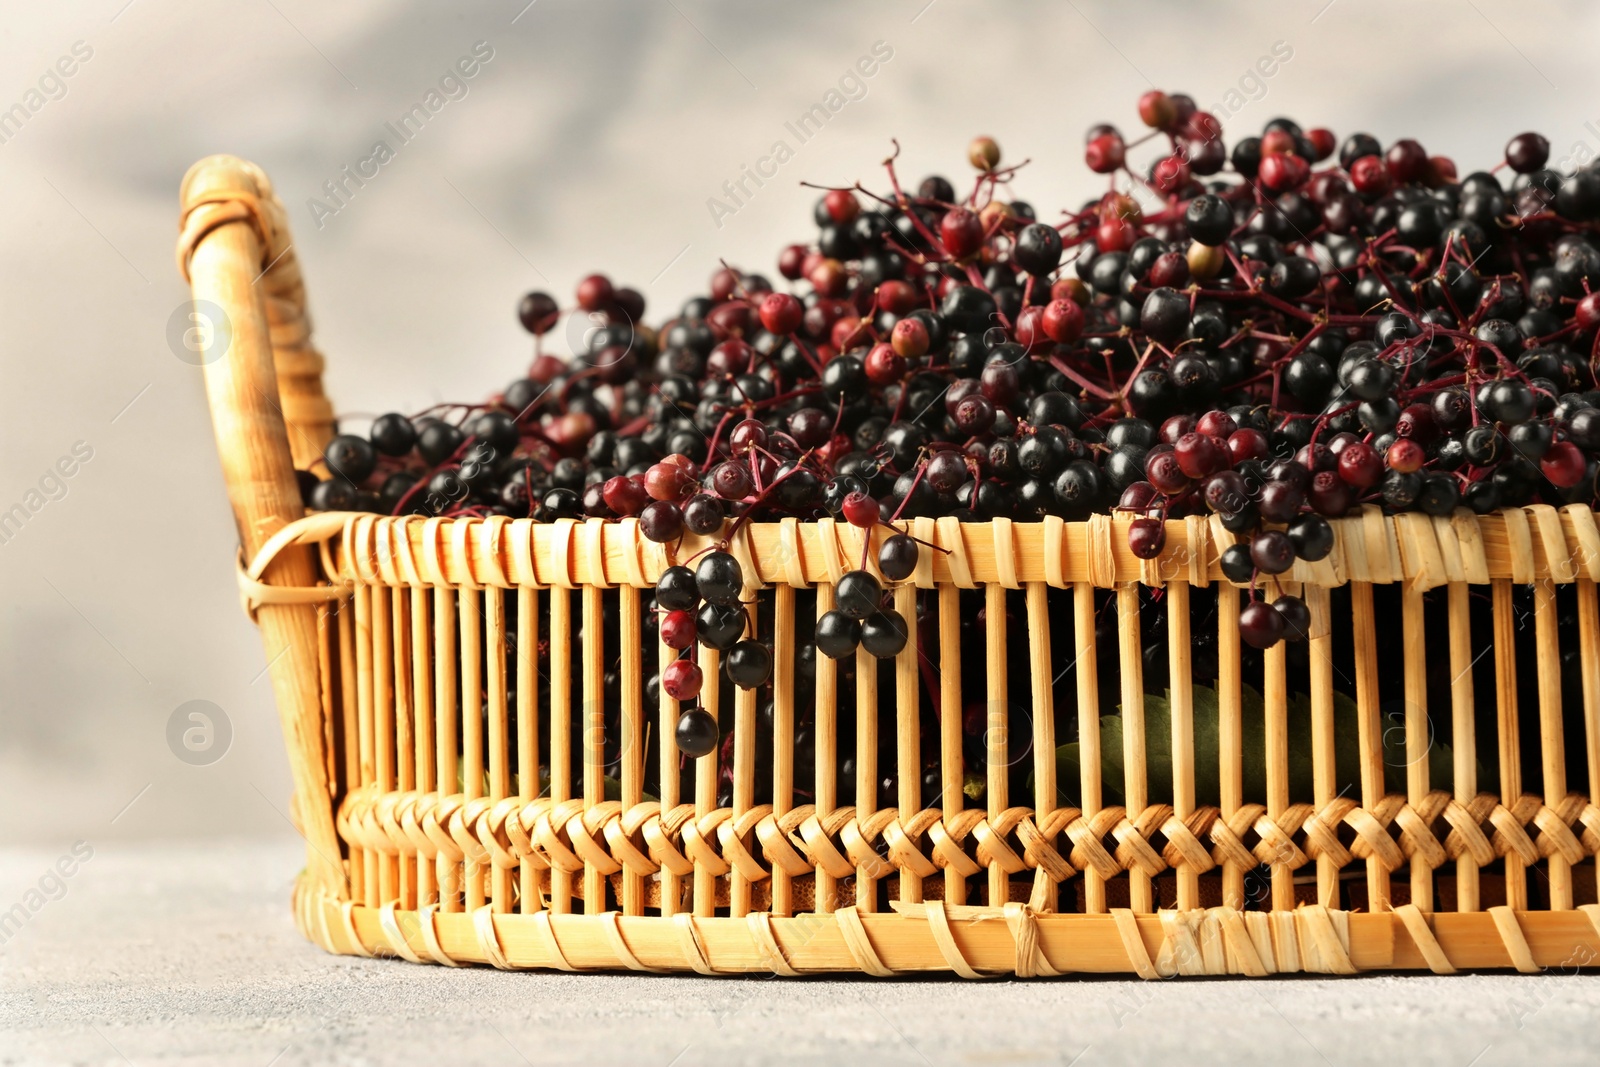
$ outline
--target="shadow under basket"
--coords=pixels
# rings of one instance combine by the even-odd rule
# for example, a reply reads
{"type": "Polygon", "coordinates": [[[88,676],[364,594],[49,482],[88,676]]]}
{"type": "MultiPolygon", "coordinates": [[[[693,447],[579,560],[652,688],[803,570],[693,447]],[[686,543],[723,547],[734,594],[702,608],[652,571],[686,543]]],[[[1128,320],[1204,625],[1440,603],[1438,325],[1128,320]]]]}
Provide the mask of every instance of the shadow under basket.
{"type": "MultiPolygon", "coordinates": [[[[1310,639],[1260,652],[1240,646],[1241,590],[1222,578],[1217,558],[1234,537],[1202,517],[1170,522],[1160,559],[1133,558],[1121,520],[910,524],[929,548],[893,603],[914,625],[907,648],[892,660],[816,658],[809,637],[838,577],[862,557],[862,531],[830,520],[747,524],[734,538],[755,634],[774,648],[774,681],[762,691],[707,687],[702,701],[723,729],[717,752],[681,760],[673,737],[679,709],[654,680],[664,656],[649,603],[661,570],[711,544],[654,545],[623,522],[304,515],[294,469],[314,464],[334,429],[283,210],[260,170],[232,157],[210,157],[185,176],[179,259],[200,312],[223,318],[206,354],[206,383],[227,484],[242,538],[242,599],[260,629],[294,775],[294,819],[309,844],[293,907],[302,933],[330,952],[521,969],[982,975],[1355,973],[1374,970],[1569,969],[1600,959],[1595,857],[1600,845],[1600,528],[1589,508],[1533,506],[1486,516],[1387,516],[1372,508],[1337,521],[1334,553],[1282,576],[1311,609],[1310,639]]],[[[700,652],[707,679],[720,677],[715,651],[700,652]]]]}

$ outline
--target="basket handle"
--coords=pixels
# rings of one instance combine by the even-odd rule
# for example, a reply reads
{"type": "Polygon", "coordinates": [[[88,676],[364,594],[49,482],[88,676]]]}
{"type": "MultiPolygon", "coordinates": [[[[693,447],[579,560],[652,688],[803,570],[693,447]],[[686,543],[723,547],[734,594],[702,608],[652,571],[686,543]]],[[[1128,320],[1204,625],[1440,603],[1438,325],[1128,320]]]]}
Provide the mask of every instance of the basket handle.
{"type": "MultiPolygon", "coordinates": [[[[224,476],[246,558],[252,558],[281,527],[305,514],[294,468],[296,457],[320,454],[327,437],[317,439],[319,417],[331,433],[331,413],[321,392],[321,361],[309,345],[300,275],[291,252],[282,209],[262,171],[232,156],[212,156],[194,165],[183,180],[179,268],[190,283],[196,313],[212,327],[203,351],[206,388],[224,476]]],[[[345,880],[334,826],[318,669],[320,632],[317,606],[268,602],[257,613],[295,784],[295,810],[308,843],[308,867],[326,892],[340,893],[345,880]]],[[[304,544],[281,551],[260,577],[268,585],[302,587],[317,584],[312,557],[304,544]]]]}
{"type": "Polygon", "coordinates": [[[242,218],[250,223],[259,243],[261,259],[248,279],[263,301],[277,385],[278,400],[295,467],[309,469],[321,460],[323,449],[334,434],[334,410],[323,390],[324,359],[311,342],[311,323],[306,311],[305,290],[285,211],[265,173],[251,163],[232,156],[220,155],[202,159],[189,169],[181,187],[182,229],[178,247],[179,268],[192,281],[191,261],[198,244],[216,227],[242,218]]]}

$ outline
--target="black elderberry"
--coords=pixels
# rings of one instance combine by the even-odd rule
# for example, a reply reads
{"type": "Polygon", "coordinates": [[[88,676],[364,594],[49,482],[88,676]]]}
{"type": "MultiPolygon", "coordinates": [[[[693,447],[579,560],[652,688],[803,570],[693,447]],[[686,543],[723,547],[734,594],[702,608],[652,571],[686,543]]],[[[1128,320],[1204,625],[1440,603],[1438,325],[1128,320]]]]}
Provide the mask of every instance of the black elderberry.
{"type": "Polygon", "coordinates": [[[716,605],[736,605],[743,591],[742,569],[737,559],[727,552],[713,551],[702,557],[694,573],[699,596],[716,605]]]}
{"type": "Polygon", "coordinates": [[[406,455],[415,447],[417,440],[416,430],[410,419],[399,413],[390,413],[378,417],[373,423],[369,433],[371,443],[378,451],[386,455],[397,457],[406,455]]]}
{"type": "Polygon", "coordinates": [[[729,650],[725,662],[725,667],[730,681],[740,688],[751,689],[767,683],[772,671],[772,655],[767,646],[757,641],[748,639],[740,641],[729,650]]]}
{"type": "Polygon", "coordinates": [[[861,641],[861,624],[859,620],[839,610],[832,610],[823,614],[817,621],[815,632],[815,644],[818,651],[831,658],[838,659],[854,653],[861,641]]]}
{"type": "Polygon", "coordinates": [[[835,595],[838,609],[854,619],[863,619],[878,609],[882,599],[882,587],[876,578],[867,571],[855,570],[841,576],[836,586],[835,595]]]}
{"type": "Polygon", "coordinates": [[[861,646],[870,654],[880,659],[893,657],[903,650],[908,641],[908,629],[905,618],[897,611],[890,609],[873,613],[861,622],[861,646]]]}
{"type": "Polygon", "coordinates": [[[716,651],[727,652],[742,638],[746,624],[746,617],[743,608],[736,603],[707,602],[700,607],[696,617],[696,634],[700,643],[716,651]]]}
{"type": "Polygon", "coordinates": [[[697,606],[701,596],[695,573],[685,566],[676,565],[666,569],[658,580],[656,587],[656,600],[660,607],[667,610],[691,609],[697,606]]]}
{"type": "Polygon", "coordinates": [[[348,434],[341,434],[331,439],[324,452],[324,459],[329,470],[353,485],[358,485],[371,475],[376,466],[377,454],[373,446],[367,439],[348,434]]]}

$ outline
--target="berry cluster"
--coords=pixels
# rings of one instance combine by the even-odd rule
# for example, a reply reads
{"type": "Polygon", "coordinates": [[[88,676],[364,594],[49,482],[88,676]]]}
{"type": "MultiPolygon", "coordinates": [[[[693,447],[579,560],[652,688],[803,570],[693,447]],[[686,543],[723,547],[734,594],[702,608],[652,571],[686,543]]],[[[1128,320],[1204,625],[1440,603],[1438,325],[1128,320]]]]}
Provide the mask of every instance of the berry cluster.
{"type": "Polygon", "coordinates": [[[772,671],[772,653],[764,643],[745,637],[748,616],[740,601],[744,583],[740,563],[726,551],[710,551],[701,557],[695,570],[681,564],[667,568],[657,583],[655,601],[660,641],[680,655],[661,669],[660,682],[663,692],[674,700],[692,704],[681,715],[676,730],[677,747],[687,756],[698,758],[715,750],[719,735],[716,720],[702,707],[694,706],[704,683],[702,671],[692,656],[697,644],[724,654],[722,665],[729,681],[742,689],[754,689],[767,683],[772,671]]]}
{"type": "MultiPolygon", "coordinates": [[[[536,341],[532,367],[485,406],[443,405],[414,418],[385,414],[366,437],[339,435],[326,450],[327,479],[306,478],[307,502],[316,509],[538,518],[635,517],[643,536],[671,545],[686,532],[716,537],[721,561],[734,522],[831,515],[865,530],[890,523],[877,570],[892,582],[911,574],[920,548],[901,529],[914,516],[1080,520],[1097,511],[1127,513],[1130,550],[1146,559],[1163,552],[1165,519],[1212,513],[1242,540],[1221,559],[1226,576],[1252,588],[1242,634],[1256,648],[1305,635],[1308,613],[1297,597],[1263,597],[1262,582],[1332,550],[1330,520],[1363,505],[1428,513],[1595,500],[1600,424],[1594,362],[1600,329],[1600,170],[1550,171],[1544,137],[1513,137],[1500,164],[1458,180],[1454,163],[1407,139],[1385,146],[1364,132],[1345,139],[1280,118],[1227,146],[1219,122],[1185,95],[1148,92],[1138,103],[1148,133],[1132,142],[1108,124],[1089,130],[1084,160],[1109,183],[1103,194],[1050,220],[1008,194],[1017,174],[988,137],[968,149],[976,175],[965,193],[937,175],[909,190],[886,159],[887,188],[827,188],[815,206],[815,240],[783,249],[776,264],[784,285],[725,266],[659,331],[643,324],[644,298],[595,274],[578,284],[574,309],[541,292],[524,297],[519,316],[536,341]],[[570,362],[544,353],[543,342],[567,315],[590,323],[570,362]],[[1155,158],[1136,168],[1130,154],[1148,143],[1155,158]]],[[[836,588],[837,608],[818,621],[818,651],[894,656],[908,631],[863,560],[836,588]]],[[[728,639],[732,674],[735,604],[711,597],[697,571],[699,615],[685,605],[689,643],[728,639]]],[[[687,693],[699,683],[686,660],[670,684],[687,693]]]]}

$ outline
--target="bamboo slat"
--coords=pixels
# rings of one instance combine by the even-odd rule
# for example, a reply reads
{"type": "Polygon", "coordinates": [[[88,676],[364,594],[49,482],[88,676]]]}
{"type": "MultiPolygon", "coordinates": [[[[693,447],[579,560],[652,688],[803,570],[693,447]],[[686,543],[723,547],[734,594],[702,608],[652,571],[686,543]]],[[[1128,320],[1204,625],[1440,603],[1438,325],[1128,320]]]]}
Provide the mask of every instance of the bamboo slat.
{"type": "MultiPolygon", "coordinates": [[[[1408,583],[1402,590],[1402,609],[1405,713],[1404,717],[1407,799],[1415,807],[1421,807],[1429,790],[1429,754],[1433,741],[1433,729],[1428,707],[1427,686],[1427,653],[1423,591],[1408,583]]],[[[1413,854],[1410,865],[1410,885],[1411,903],[1426,911],[1432,911],[1434,904],[1432,870],[1422,856],[1413,854]]]]}
{"type": "MultiPolygon", "coordinates": [[[[1125,805],[1130,821],[1136,820],[1148,805],[1148,796],[1142,643],[1139,620],[1140,615],[1139,586],[1126,582],[1117,588],[1118,643],[1122,698],[1124,787],[1125,805]]],[[[1138,914],[1155,910],[1151,876],[1143,870],[1135,869],[1128,872],[1130,908],[1138,914]]]]}
{"type": "MultiPolygon", "coordinates": [[[[878,776],[877,769],[879,739],[878,660],[862,648],[857,650],[855,660],[856,727],[855,776],[855,808],[859,818],[868,818],[877,811],[878,776]]],[[[877,910],[878,857],[863,854],[857,863],[855,877],[855,906],[869,913],[877,910]]]]}
{"type": "MultiPolygon", "coordinates": [[[[1512,585],[1509,579],[1496,579],[1492,584],[1499,767],[1502,801],[1509,807],[1522,794],[1521,755],[1517,695],[1516,632],[1518,628],[1513,601],[1512,585]]],[[[1527,887],[1524,859],[1508,853],[1505,859],[1506,903],[1515,910],[1524,910],[1527,905],[1527,887]]]]}
{"type": "MultiPolygon", "coordinates": [[[[456,601],[454,591],[440,587],[434,591],[433,633],[435,676],[435,697],[436,779],[441,790],[458,791],[459,737],[457,723],[457,663],[455,639],[456,601]]],[[[462,867],[441,851],[435,864],[442,910],[448,912],[461,910],[462,867]]]]}
{"type": "MultiPolygon", "coordinates": [[[[833,815],[838,803],[837,782],[838,753],[837,748],[837,720],[838,670],[837,661],[819,653],[816,659],[814,786],[815,808],[819,821],[833,815]]],[[[820,868],[815,873],[815,906],[819,913],[831,913],[834,909],[837,887],[837,875],[820,868]]],[[[816,588],[816,613],[818,619],[834,608],[835,603],[833,586],[825,582],[816,588]]]]}
{"type": "MultiPolygon", "coordinates": [[[[642,691],[643,685],[643,638],[641,622],[640,591],[634,587],[624,587],[619,593],[620,604],[619,623],[620,681],[621,689],[620,778],[621,802],[625,808],[632,808],[643,801],[644,727],[642,691]]],[[[629,870],[623,875],[622,910],[627,915],[642,915],[644,907],[644,879],[641,873],[629,870]]]]}
{"type": "MultiPolygon", "coordinates": [[[[964,808],[963,709],[961,699],[961,667],[959,591],[954,585],[946,584],[939,589],[940,679],[941,759],[941,808],[946,822],[955,822],[964,808]]],[[[954,904],[966,904],[966,878],[958,866],[945,866],[945,899],[954,904]]]]}
{"type": "MultiPolygon", "coordinates": [[[[1050,625],[1048,613],[1047,586],[1043,583],[1028,583],[1026,596],[1027,602],[1032,703],[1031,714],[1033,726],[1031,744],[1033,763],[1035,817],[1040,822],[1045,822],[1057,805],[1056,747],[1050,625]]],[[[1033,902],[1047,912],[1057,910],[1056,885],[1042,868],[1036,872],[1033,902]]]]}
{"type": "MultiPolygon", "coordinates": [[[[1454,799],[1461,804],[1469,803],[1477,793],[1477,752],[1474,684],[1472,673],[1473,657],[1469,586],[1463,582],[1452,582],[1448,588],[1452,714],[1454,799]]],[[[1457,911],[1469,912],[1478,911],[1480,896],[1479,867],[1476,859],[1464,851],[1456,863],[1457,889],[1457,911]]]]}
{"type": "MultiPolygon", "coordinates": [[[[1076,644],[1075,666],[1078,692],[1081,807],[1086,818],[1094,818],[1102,809],[1102,752],[1101,748],[1094,588],[1089,582],[1079,582],[1074,589],[1074,633],[1076,644]]],[[[1101,872],[1092,868],[1085,872],[1085,909],[1092,914],[1106,911],[1105,881],[1101,872]]]]}
{"type": "MultiPolygon", "coordinates": [[[[1284,816],[1289,806],[1288,735],[1287,726],[1288,704],[1287,649],[1283,641],[1264,651],[1263,694],[1265,710],[1265,732],[1266,808],[1269,819],[1278,820],[1284,816]]],[[[1294,870],[1290,864],[1286,849],[1275,850],[1270,861],[1271,898],[1273,910],[1292,910],[1294,906],[1294,870]]],[[[1275,602],[1279,595],[1275,590],[1267,599],[1275,602]]]]}
{"type": "MultiPolygon", "coordinates": [[[[503,590],[492,586],[484,589],[483,602],[485,622],[488,798],[497,802],[512,795],[508,714],[507,647],[503,590]]],[[[489,893],[491,905],[496,912],[510,912],[513,901],[512,869],[499,865],[492,865],[489,872],[489,893]]]]}
{"type": "MultiPolygon", "coordinates": [[[[774,595],[774,641],[773,812],[776,819],[783,819],[793,808],[795,777],[795,591],[791,586],[781,585],[776,588],[774,595]]],[[[794,908],[792,879],[788,869],[778,864],[772,871],[772,914],[779,916],[793,915],[794,908]]]]}
{"type": "MultiPolygon", "coordinates": [[[[1006,588],[998,582],[985,586],[985,652],[987,687],[987,704],[985,720],[986,764],[986,803],[989,820],[996,821],[1009,805],[1009,682],[1006,661],[1007,657],[1006,588]]],[[[1009,902],[1009,874],[998,857],[988,864],[988,905],[993,907],[1009,902]]]]}
{"type": "MultiPolygon", "coordinates": [[[[1336,739],[1334,709],[1334,658],[1330,591],[1325,587],[1307,585],[1304,590],[1306,603],[1311,616],[1311,627],[1308,639],[1313,780],[1313,801],[1318,810],[1324,810],[1336,797],[1336,739]]],[[[1339,903],[1339,867],[1332,855],[1320,854],[1317,859],[1317,900],[1322,906],[1337,907],[1339,903]]]]}
{"type": "MultiPolygon", "coordinates": [[[[461,590],[458,616],[460,627],[460,701],[462,755],[460,768],[462,796],[469,801],[484,797],[486,764],[483,722],[483,623],[482,590],[461,590]]],[[[464,865],[463,877],[466,910],[475,911],[486,903],[485,869],[483,864],[469,856],[464,865]]]]}
{"type": "MultiPolygon", "coordinates": [[[[550,735],[550,796],[555,802],[572,798],[572,751],[571,728],[572,692],[571,649],[571,593],[564,588],[552,588],[550,592],[550,654],[551,666],[549,731],[550,735]]],[[[550,910],[556,914],[570,913],[573,891],[572,872],[558,865],[551,870],[550,910]]]]}
{"type": "MultiPolygon", "coordinates": [[[[906,621],[908,632],[906,645],[895,659],[896,696],[896,774],[898,787],[896,801],[900,821],[907,822],[922,809],[922,780],[919,676],[918,660],[921,653],[918,640],[916,587],[902,584],[894,592],[894,607],[906,621]]],[[[923,897],[922,876],[918,872],[902,870],[899,875],[899,900],[921,903],[923,897]]]]}
{"type": "MultiPolygon", "coordinates": [[[[540,742],[537,722],[538,708],[538,625],[537,590],[531,587],[522,587],[517,594],[516,692],[517,741],[519,788],[518,795],[526,802],[540,794],[540,742]]],[[[539,871],[531,864],[519,864],[519,912],[530,914],[543,909],[543,902],[539,884],[539,871]]]]}
{"type": "MultiPolygon", "coordinates": [[[[1356,700],[1358,721],[1359,775],[1362,807],[1370,810],[1380,802],[1384,789],[1382,726],[1376,671],[1377,655],[1377,629],[1372,584],[1356,581],[1350,586],[1352,604],[1356,673],[1356,700]]],[[[1390,900],[1390,879],[1381,857],[1375,853],[1367,859],[1367,891],[1369,907],[1375,911],[1387,908],[1390,900]]]]}

